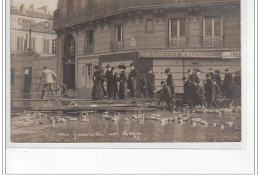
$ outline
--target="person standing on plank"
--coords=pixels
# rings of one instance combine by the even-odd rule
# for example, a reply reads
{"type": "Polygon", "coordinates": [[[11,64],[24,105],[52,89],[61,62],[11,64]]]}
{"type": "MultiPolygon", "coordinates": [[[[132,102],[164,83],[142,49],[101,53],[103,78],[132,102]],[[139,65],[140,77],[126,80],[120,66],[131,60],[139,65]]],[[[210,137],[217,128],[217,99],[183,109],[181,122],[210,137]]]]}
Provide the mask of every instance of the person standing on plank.
{"type": "Polygon", "coordinates": [[[94,86],[93,84],[92,95],[92,99],[95,100],[103,99],[104,95],[104,91],[102,85],[103,80],[104,82],[104,78],[102,72],[102,71],[99,65],[96,65],[95,67],[95,71],[92,78],[93,80],[94,86]]]}
{"type": "Polygon", "coordinates": [[[138,75],[133,63],[130,64],[131,71],[128,76],[129,90],[130,88],[131,97],[132,99],[136,97],[136,81],[138,77],[138,75]]]}
{"type": "Polygon", "coordinates": [[[192,82],[188,79],[189,78],[183,77],[184,85],[184,93],[183,102],[184,104],[188,104],[190,108],[191,109],[192,109],[195,102],[194,93],[194,87],[195,87],[193,82],[192,82]]]}
{"type": "Polygon", "coordinates": [[[228,69],[225,69],[225,77],[223,83],[223,91],[226,96],[227,97],[229,98],[231,94],[232,90],[232,84],[233,78],[231,74],[230,74],[228,69]]]}
{"type": "Polygon", "coordinates": [[[147,88],[149,95],[150,98],[153,98],[154,96],[154,91],[156,90],[155,83],[155,76],[151,68],[148,72],[147,79],[147,88]]]}
{"type": "Polygon", "coordinates": [[[141,92],[142,99],[145,98],[146,98],[147,86],[146,88],[147,82],[147,80],[144,74],[142,74],[140,78],[140,82],[141,92]]]}
{"type": "Polygon", "coordinates": [[[120,73],[120,77],[119,75],[118,81],[120,82],[119,91],[119,99],[127,99],[127,78],[125,72],[126,67],[123,63],[122,65],[119,65],[118,68],[119,68],[121,72],[120,73]]]}
{"type": "Polygon", "coordinates": [[[166,84],[170,87],[171,91],[171,94],[172,98],[175,98],[175,91],[173,79],[173,74],[172,76],[170,68],[166,68],[168,69],[165,69],[165,73],[167,74],[166,84]]]}
{"type": "Polygon", "coordinates": [[[115,100],[118,92],[117,79],[117,74],[114,67],[112,67],[111,70],[112,74],[111,72],[111,86],[112,96],[113,100],[115,100]]]}
{"type": "Polygon", "coordinates": [[[108,98],[111,99],[112,97],[113,89],[112,74],[111,68],[109,64],[107,64],[107,70],[105,76],[107,83],[107,90],[108,98]]]}
{"type": "Polygon", "coordinates": [[[216,84],[217,83],[212,80],[210,75],[208,74],[206,74],[206,80],[204,86],[205,94],[208,108],[211,108],[213,106],[216,108],[218,108],[217,101],[217,97],[216,86],[215,86],[216,84]]]}
{"type": "Polygon", "coordinates": [[[53,94],[52,85],[54,84],[54,80],[55,80],[57,76],[56,75],[53,71],[48,69],[45,65],[43,68],[42,75],[43,76],[39,79],[42,79],[44,83],[41,96],[41,99],[43,99],[45,92],[45,90],[49,87],[52,97],[53,100],[53,94]]]}

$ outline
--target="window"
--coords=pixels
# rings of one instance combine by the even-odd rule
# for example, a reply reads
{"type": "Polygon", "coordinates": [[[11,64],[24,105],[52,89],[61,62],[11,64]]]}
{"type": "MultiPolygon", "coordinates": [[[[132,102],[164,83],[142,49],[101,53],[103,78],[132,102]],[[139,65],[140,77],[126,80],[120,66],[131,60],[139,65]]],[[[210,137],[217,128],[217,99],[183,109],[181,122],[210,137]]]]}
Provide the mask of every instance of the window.
{"type": "Polygon", "coordinates": [[[35,43],[35,38],[31,38],[31,48],[35,53],[35,47],[36,41],[35,43]]]}
{"type": "Polygon", "coordinates": [[[48,22],[44,22],[44,26],[45,28],[49,28],[49,23],[48,22]]]}
{"type": "Polygon", "coordinates": [[[44,39],[43,48],[43,53],[49,53],[49,39],[44,39]]]}
{"type": "Polygon", "coordinates": [[[24,49],[24,38],[22,36],[18,36],[17,39],[17,51],[23,51],[24,49]]]}
{"type": "Polygon", "coordinates": [[[12,67],[11,69],[11,85],[14,85],[14,75],[15,71],[12,67]]]}
{"type": "Polygon", "coordinates": [[[222,18],[218,18],[220,17],[216,18],[204,18],[203,35],[206,36],[222,36],[223,34],[222,35],[223,22],[222,18]]]}
{"type": "Polygon", "coordinates": [[[185,19],[170,19],[169,22],[169,37],[185,37],[186,30],[185,19]]]}
{"type": "Polygon", "coordinates": [[[55,54],[56,52],[56,39],[52,39],[52,54],[55,54]]]}
{"type": "Polygon", "coordinates": [[[23,19],[19,18],[18,20],[18,24],[21,25],[23,24],[23,19]]]}
{"type": "Polygon", "coordinates": [[[86,36],[86,52],[89,53],[93,53],[94,51],[94,30],[89,30],[91,31],[87,31],[86,36]]]}
{"type": "Polygon", "coordinates": [[[123,29],[122,25],[118,25],[116,26],[115,27],[115,41],[122,41],[123,39],[123,29]]]}
{"type": "Polygon", "coordinates": [[[151,19],[147,19],[146,24],[146,32],[153,32],[153,20],[151,19]]]}

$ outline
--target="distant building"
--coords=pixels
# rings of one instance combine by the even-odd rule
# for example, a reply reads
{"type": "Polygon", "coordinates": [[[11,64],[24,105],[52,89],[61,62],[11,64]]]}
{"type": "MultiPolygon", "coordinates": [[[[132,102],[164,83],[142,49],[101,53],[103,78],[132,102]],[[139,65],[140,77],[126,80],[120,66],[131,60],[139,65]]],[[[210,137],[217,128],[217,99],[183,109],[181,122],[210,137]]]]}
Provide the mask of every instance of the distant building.
{"type": "Polygon", "coordinates": [[[10,29],[11,37],[10,35],[11,53],[11,82],[12,98],[15,98],[14,95],[18,95],[24,92],[27,93],[30,91],[30,85],[35,82],[40,82],[38,78],[41,76],[42,67],[46,66],[53,70],[54,70],[55,59],[56,49],[56,35],[53,29],[53,16],[47,12],[47,7],[45,6],[35,10],[33,4],[27,8],[23,4],[19,7],[15,7],[11,3],[10,25],[10,29]]]}
{"type": "MultiPolygon", "coordinates": [[[[198,68],[202,70],[201,79],[204,80],[209,68],[215,69],[219,69],[223,78],[225,68],[229,68],[231,73],[241,69],[240,66],[240,0],[126,0],[58,0],[58,8],[54,13],[54,29],[57,34],[57,67],[59,80],[66,84],[75,94],[79,98],[90,98],[93,84],[92,77],[94,65],[99,64],[103,67],[108,63],[113,66],[117,66],[123,63],[128,66],[133,62],[136,66],[139,74],[146,74],[149,69],[153,69],[156,77],[156,86],[160,86],[160,81],[167,79],[164,70],[169,67],[172,71],[177,93],[183,93],[183,84],[182,77],[187,75],[187,69],[193,70],[198,68]]],[[[129,72],[129,66],[126,71],[129,72]]]]}

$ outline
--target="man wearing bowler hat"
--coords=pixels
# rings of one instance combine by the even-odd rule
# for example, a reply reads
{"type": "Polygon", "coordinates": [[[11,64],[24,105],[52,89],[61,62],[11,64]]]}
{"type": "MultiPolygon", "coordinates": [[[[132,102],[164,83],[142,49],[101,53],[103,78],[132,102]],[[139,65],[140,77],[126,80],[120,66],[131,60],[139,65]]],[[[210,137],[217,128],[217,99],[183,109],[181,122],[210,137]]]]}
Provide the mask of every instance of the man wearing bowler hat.
{"type": "Polygon", "coordinates": [[[135,98],[136,96],[136,79],[138,78],[138,74],[135,68],[133,63],[130,64],[131,71],[129,75],[128,76],[128,85],[130,90],[131,98],[135,98]]]}

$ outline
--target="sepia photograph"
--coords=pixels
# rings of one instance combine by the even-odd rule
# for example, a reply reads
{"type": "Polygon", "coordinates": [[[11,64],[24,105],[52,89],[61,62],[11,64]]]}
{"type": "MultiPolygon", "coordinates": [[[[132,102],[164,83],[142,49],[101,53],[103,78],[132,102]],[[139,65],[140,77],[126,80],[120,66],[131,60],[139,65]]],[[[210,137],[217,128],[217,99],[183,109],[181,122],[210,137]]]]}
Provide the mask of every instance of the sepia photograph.
{"type": "Polygon", "coordinates": [[[241,15],[240,0],[43,0],[10,0],[10,48],[10,88],[11,96],[10,139],[12,143],[188,143],[193,142],[222,143],[227,142],[238,143],[242,142],[242,117],[241,112],[244,108],[241,103],[242,82],[241,77],[241,15]]]}

